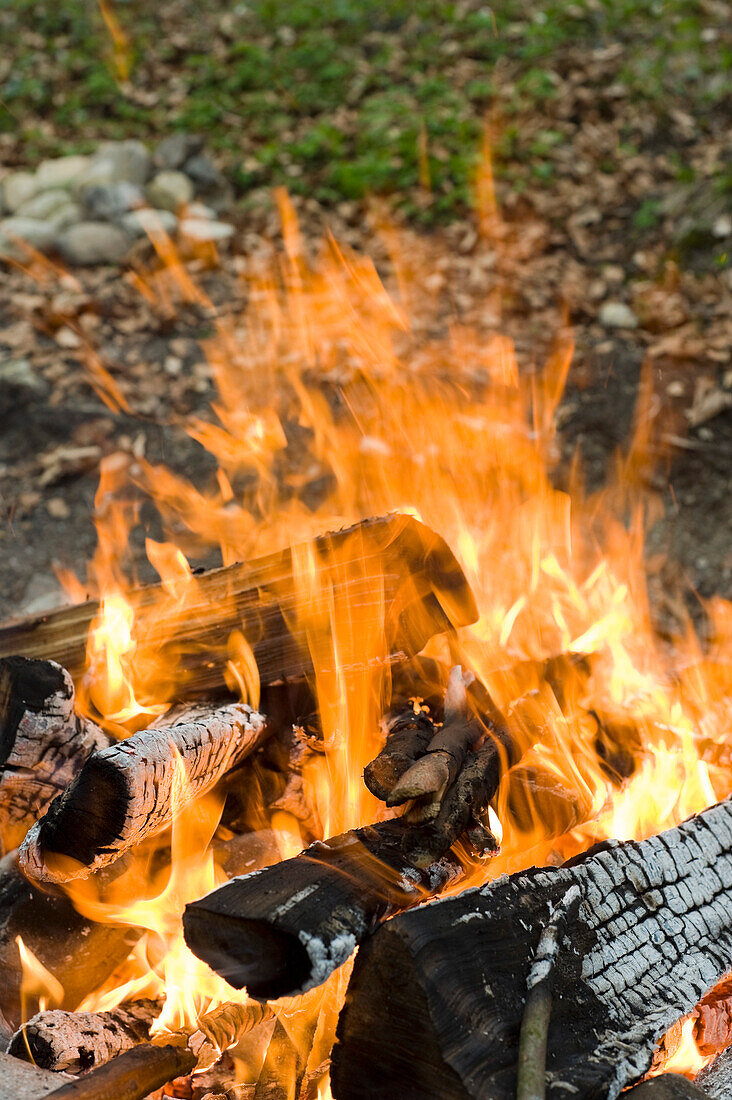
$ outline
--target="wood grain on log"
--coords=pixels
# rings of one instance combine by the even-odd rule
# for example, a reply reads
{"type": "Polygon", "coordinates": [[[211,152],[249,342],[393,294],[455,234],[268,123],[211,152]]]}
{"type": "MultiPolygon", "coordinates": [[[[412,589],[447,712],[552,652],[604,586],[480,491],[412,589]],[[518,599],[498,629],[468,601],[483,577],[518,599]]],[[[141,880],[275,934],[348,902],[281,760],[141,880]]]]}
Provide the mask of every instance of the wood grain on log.
{"type": "MultiPolygon", "coordinates": [[[[308,611],[328,619],[330,605],[358,607],[361,615],[385,633],[387,653],[393,657],[416,654],[433,634],[475,621],[478,610],[462,570],[444,540],[410,516],[394,515],[364,521],[343,531],[318,538],[312,544],[196,576],[184,606],[166,597],[160,586],[146,586],[128,595],[136,617],[133,632],[138,662],[144,659],[146,645],[155,653],[157,669],[161,659],[177,670],[174,694],[206,694],[224,686],[228,639],[232,631],[242,631],[253,650],[262,684],[312,673],[307,638],[307,625],[297,618],[303,597],[297,581],[298,565],[306,555],[314,570],[307,597],[308,611]]],[[[18,654],[60,661],[75,678],[85,670],[88,628],[99,612],[98,600],[88,602],[6,625],[0,632],[0,656],[18,654]]]]}
{"type": "Polygon", "coordinates": [[[74,685],[68,673],[56,662],[17,657],[0,658],[0,835],[6,851],[18,845],[31,825],[43,814],[53,798],[66,788],[92,753],[109,745],[112,739],[92,722],[74,714],[74,685]]]}
{"type": "Polygon", "coordinates": [[[214,786],[219,779],[259,745],[266,732],[265,718],[242,704],[232,704],[180,724],[144,730],[91,756],[66,792],[53,801],[45,817],[31,828],[19,851],[19,864],[29,877],[38,881],[61,882],[85,875],[116,860],[121,854],[170,825],[174,815],[214,786]]]}
{"type": "Polygon", "coordinates": [[[99,987],[127,957],[140,936],[140,930],[119,925],[106,925],[91,921],[77,913],[69,899],[64,896],[52,896],[31,885],[19,871],[12,857],[8,856],[0,864],[0,1011],[14,1031],[25,1017],[38,1011],[40,989],[23,991],[23,973],[17,937],[21,937],[24,944],[63,987],[62,1009],[74,1010],[88,994],[99,987]]]}
{"type": "Polygon", "coordinates": [[[53,1095],[54,1100],[142,1100],[150,1093],[177,1077],[190,1073],[196,1064],[196,1056],[186,1048],[169,1045],[163,1047],[144,1042],[58,1089],[53,1095]]]}
{"type": "Polygon", "coordinates": [[[555,1098],[573,1093],[589,1100],[611,1100],[649,1068],[656,1043],[674,1021],[691,1010],[732,966],[732,804],[724,802],[671,830],[639,843],[609,842],[562,868],[533,869],[398,916],[382,926],[358,952],[334,1053],[333,1093],[340,1100],[371,1096],[507,1099],[515,1095],[518,1033],[526,996],[526,983],[539,936],[552,908],[575,883],[583,896],[576,919],[568,922],[555,965],[554,995],[547,1056],[547,1093],[555,1098]]]}
{"type": "Polygon", "coordinates": [[[71,1012],[54,1010],[37,1013],[15,1033],[8,1047],[8,1052],[18,1058],[30,1061],[44,1069],[78,1074],[103,1063],[149,1038],[151,1024],[160,1013],[162,1001],[142,999],[105,1012],[71,1012]]]}

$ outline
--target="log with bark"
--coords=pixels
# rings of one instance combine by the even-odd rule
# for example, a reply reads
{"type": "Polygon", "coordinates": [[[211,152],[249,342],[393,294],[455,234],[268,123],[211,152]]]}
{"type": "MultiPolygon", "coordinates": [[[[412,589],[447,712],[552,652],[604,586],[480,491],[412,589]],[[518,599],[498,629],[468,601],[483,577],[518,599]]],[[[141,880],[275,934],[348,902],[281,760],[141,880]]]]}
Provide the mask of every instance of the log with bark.
{"type": "Polygon", "coordinates": [[[20,866],[29,877],[38,881],[61,882],[86,875],[117,860],[124,852],[169,826],[176,814],[215,785],[222,776],[258,747],[266,733],[266,720],[244,704],[233,704],[193,716],[185,711],[177,724],[148,728],[91,756],[69,788],[51,804],[45,816],[31,828],[19,851],[20,866]]]}
{"type": "Polygon", "coordinates": [[[575,885],[582,896],[576,916],[567,920],[554,965],[552,1007],[548,1035],[546,1087],[549,1096],[579,1095],[588,1100],[612,1099],[649,1069],[656,1043],[674,1021],[690,1011],[732,966],[732,803],[724,802],[664,833],[639,843],[607,842],[561,868],[533,869],[398,916],[383,925],[358,953],[339,1027],[334,1057],[333,1093],[340,1100],[371,1096],[509,1099],[515,1095],[519,1033],[526,1003],[527,982],[540,935],[553,910],[575,885]]]}
{"type": "Polygon", "coordinates": [[[150,1027],[160,1012],[163,1001],[146,998],[122,1005],[105,1012],[74,1012],[50,1010],[36,1014],[14,1034],[8,1046],[8,1053],[18,1058],[27,1060],[44,1069],[79,1074],[96,1066],[150,1038],[150,1027]]]}
{"type": "MultiPolygon", "coordinates": [[[[172,694],[178,698],[188,694],[208,694],[224,686],[228,639],[233,631],[242,631],[253,650],[261,684],[310,674],[313,668],[308,646],[308,624],[299,613],[302,606],[327,623],[331,607],[358,607],[361,618],[385,633],[386,656],[397,658],[419,652],[431,635],[473,622],[478,617],[475,602],[461,568],[443,538],[409,516],[393,515],[364,521],[346,530],[320,537],[308,545],[193,577],[184,603],[167,597],[160,585],[133,590],[128,596],[135,615],[133,639],[138,667],[142,667],[146,648],[154,653],[157,670],[164,663],[176,672],[172,694]]],[[[88,628],[99,612],[99,601],[88,602],[12,623],[0,630],[0,656],[17,654],[59,661],[75,678],[85,670],[88,628]]]]}
{"type": "Polygon", "coordinates": [[[58,1090],[59,1100],[141,1100],[154,1090],[179,1077],[212,1067],[225,1051],[237,1043],[244,1035],[272,1019],[272,1010],[265,1005],[226,1003],[203,1015],[195,1025],[172,1032],[163,1032],[150,1042],[135,1046],[58,1090]]]}
{"type": "Polygon", "coordinates": [[[481,813],[495,793],[502,770],[513,758],[513,746],[504,730],[472,716],[469,721],[461,712],[459,736],[446,725],[443,731],[432,730],[430,744],[439,736],[440,769],[444,763],[446,737],[462,764],[445,788],[435,792],[432,771],[409,790],[428,788],[402,817],[347,832],[324,842],[316,842],[299,855],[261,871],[233,880],[186,908],[183,924],[187,943],[194,952],[237,989],[245,986],[251,996],[264,999],[295,994],[322,983],[334,969],[343,964],[381,919],[438,894],[464,872],[463,864],[450,852],[457,839],[462,837],[486,855],[488,831],[478,824],[481,813]]]}
{"type": "Polygon", "coordinates": [[[13,854],[0,861],[0,1013],[14,1031],[24,1018],[37,1012],[40,1006],[39,997],[48,994],[48,989],[23,987],[23,971],[18,938],[60,985],[63,991],[59,1007],[73,1011],[87,995],[99,987],[127,957],[140,936],[140,930],[120,925],[106,925],[92,921],[79,914],[66,896],[52,896],[31,885],[17,868],[13,854]]]}
{"type": "Polygon", "coordinates": [[[113,740],[92,722],[74,713],[75,696],[73,683],[68,673],[56,662],[20,657],[0,658],[0,834],[5,851],[16,847],[32,824],[43,814],[50,803],[77,775],[86,759],[94,752],[109,745],[113,740]]]}

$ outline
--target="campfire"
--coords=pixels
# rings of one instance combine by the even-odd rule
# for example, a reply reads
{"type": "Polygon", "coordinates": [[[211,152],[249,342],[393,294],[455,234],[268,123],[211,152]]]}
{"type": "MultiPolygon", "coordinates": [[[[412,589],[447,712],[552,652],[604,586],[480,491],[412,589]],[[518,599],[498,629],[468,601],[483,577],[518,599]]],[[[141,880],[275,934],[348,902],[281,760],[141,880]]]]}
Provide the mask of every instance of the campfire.
{"type": "MultiPolygon", "coordinates": [[[[659,451],[650,381],[641,390],[633,436],[602,493],[585,493],[578,466],[562,490],[555,483],[557,411],[573,357],[570,333],[560,329],[545,367],[520,372],[510,340],[436,325],[425,272],[388,231],[389,289],[372,262],[327,241],[318,257],[306,254],[289,202],[282,196],[283,248],[248,263],[246,316],[218,315],[159,229],[157,268],[134,276],[141,292],[162,309],[210,309],[213,331],[206,350],[218,391],[211,417],[188,424],[189,433],[217,460],[216,480],[205,492],[164,467],[114,454],[104,461],[96,505],[98,549],[84,580],[65,575],[71,605],[0,628],[0,832],[5,852],[0,879],[0,1011],[11,1057],[2,1066],[39,1095],[275,1098],[614,1096],[647,1076],[673,1070],[693,1076],[732,1039],[732,775],[728,746],[732,613],[721,599],[706,604],[703,642],[675,591],[648,593],[644,536],[657,514],[647,474],[659,451]],[[145,545],[159,582],[139,585],[129,569],[142,501],[154,503],[170,535],[145,545]],[[223,564],[204,572],[190,565],[216,548],[223,564]]],[[[90,347],[91,382],[112,406],[121,396],[90,347]]],[[[498,251],[507,239],[489,190],[481,225],[498,251]]]]}

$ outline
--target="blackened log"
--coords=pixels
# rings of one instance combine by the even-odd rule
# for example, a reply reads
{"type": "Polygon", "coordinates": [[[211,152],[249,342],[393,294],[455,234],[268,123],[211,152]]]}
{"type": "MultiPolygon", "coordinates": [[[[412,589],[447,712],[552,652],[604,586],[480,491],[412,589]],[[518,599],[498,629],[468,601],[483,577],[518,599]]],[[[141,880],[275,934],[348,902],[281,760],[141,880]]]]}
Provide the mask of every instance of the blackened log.
{"type": "Polygon", "coordinates": [[[35,1015],[15,1033],[8,1047],[8,1053],[34,1063],[44,1069],[78,1074],[104,1063],[117,1055],[150,1038],[150,1027],[160,1012],[163,1003],[159,1000],[141,999],[105,1012],[72,1012],[57,1010],[44,1011],[35,1015]]]}
{"type": "Polygon", "coordinates": [[[0,835],[6,851],[16,847],[32,824],[43,814],[53,798],[66,788],[92,753],[109,745],[113,740],[91,721],[74,714],[75,693],[71,676],[56,662],[20,657],[0,658],[0,835]]]}
{"type": "Polygon", "coordinates": [[[624,1094],[629,1100],[706,1100],[715,1094],[711,1093],[699,1086],[699,1078],[692,1082],[682,1075],[674,1073],[666,1073],[655,1077],[636,1086],[624,1094]]]}
{"type": "Polygon", "coordinates": [[[433,859],[425,868],[418,867],[412,849],[418,844],[421,855],[423,846],[417,830],[400,819],[348,832],[326,842],[316,842],[300,855],[250,875],[235,879],[186,908],[183,922],[188,947],[237,989],[245,987],[252,997],[267,999],[299,993],[325,981],[329,974],[348,959],[355,948],[382,918],[436,894],[461,874],[461,865],[448,858],[433,859]]]}
{"type": "Polygon", "coordinates": [[[64,1082],[72,1080],[65,1074],[54,1074],[38,1068],[5,1053],[0,1053],[0,1097],[4,1100],[41,1100],[41,1098],[54,1093],[64,1082]]]}
{"type": "Polygon", "coordinates": [[[19,851],[19,862],[26,875],[38,881],[61,882],[86,875],[115,861],[121,854],[170,825],[174,814],[211,789],[222,776],[258,746],[266,733],[265,718],[242,704],[231,704],[189,721],[163,728],[150,727],[91,756],[69,788],[51,804],[45,817],[31,828],[19,851]]]}
{"type": "MultiPolygon", "coordinates": [[[[398,658],[418,653],[433,634],[476,621],[476,604],[459,564],[442,538],[411,517],[399,514],[367,520],[340,532],[322,536],[309,545],[196,576],[182,610],[178,601],[167,599],[161,586],[146,586],[128,595],[135,615],[133,634],[138,664],[144,660],[146,647],[155,652],[155,668],[165,665],[179,670],[170,695],[207,694],[225,686],[224,674],[228,658],[227,644],[231,631],[242,631],[254,652],[261,684],[308,675],[313,671],[307,640],[307,626],[297,614],[303,597],[297,580],[298,566],[306,557],[313,567],[308,609],[328,621],[331,599],[339,606],[358,606],[360,614],[385,633],[386,654],[398,658]]],[[[76,677],[85,670],[88,628],[99,612],[98,600],[10,623],[0,630],[0,656],[20,654],[59,661],[76,677]]]]}
{"type": "Polygon", "coordinates": [[[17,937],[21,937],[24,944],[63,987],[61,1008],[75,1010],[84,998],[99,987],[127,957],[140,936],[140,930],[120,925],[106,925],[92,921],[79,914],[66,896],[52,896],[31,885],[19,871],[11,855],[0,862],[0,1012],[14,1031],[24,1019],[40,1010],[39,991],[22,991],[23,973],[17,937]]]}
{"type": "Polygon", "coordinates": [[[334,1051],[333,1093],[340,1100],[379,1095],[412,1098],[434,1095],[447,1099],[473,1097],[507,1100],[515,1095],[518,1036],[525,1005],[527,980],[541,932],[556,905],[572,885],[578,885],[582,898],[576,919],[568,921],[555,964],[554,993],[547,1054],[547,1095],[561,1098],[572,1092],[589,1100],[611,1100],[649,1069],[656,1043],[674,1021],[692,1010],[705,993],[732,968],[732,803],[724,802],[664,833],[640,843],[608,842],[561,868],[533,869],[398,916],[383,925],[358,953],[338,1031],[339,1041],[334,1051]]]}

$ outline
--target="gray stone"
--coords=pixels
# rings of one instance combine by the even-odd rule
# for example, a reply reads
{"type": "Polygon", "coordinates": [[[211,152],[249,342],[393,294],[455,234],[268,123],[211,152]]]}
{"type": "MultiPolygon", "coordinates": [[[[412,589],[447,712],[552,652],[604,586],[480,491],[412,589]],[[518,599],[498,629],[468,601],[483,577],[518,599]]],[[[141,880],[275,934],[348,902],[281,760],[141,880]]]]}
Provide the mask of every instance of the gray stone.
{"type": "Polygon", "coordinates": [[[600,309],[598,317],[600,324],[607,328],[621,328],[634,329],[638,327],[638,319],[629,306],[622,302],[613,300],[604,302],[600,309]]]}
{"type": "Polygon", "coordinates": [[[227,223],[201,218],[187,218],[180,221],[180,233],[191,241],[219,243],[230,238],[235,232],[234,227],[227,223]]]}
{"type": "Polygon", "coordinates": [[[215,165],[207,156],[199,155],[191,158],[185,163],[184,170],[187,176],[192,180],[196,193],[203,196],[219,208],[231,199],[231,188],[227,180],[215,165]]]}
{"type": "Polygon", "coordinates": [[[65,229],[82,221],[84,216],[81,207],[76,203],[69,199],[65,204],[61,206],[49,217],[48,222],[54,229],[58,233],[65,229]]]}
{"type": "MultiPolygon", "coordinates": [[[[111,165],[111,175],[104,179],[96,178],[94,182],[103,183],[124,181],[143,186],[149,178],[152,170],[152,159],[149,151],[142,142],[132,139],[117,142],[105,142],[99,148],[90,166],[92,170],[101,163],[106,162],[111,165]]],[[[103,174],[108,173],[110,169],[105,166],[103,174]]]]}
{"type": "Polygon", "coordinates": [[[55,213],[69,203],[69,195],[63,190],[57,189],[39,193],[21,205],[16,212],[18,216],[44,221],[51,219],[55,213]]]}
{"type": "Polygon", "coordinates": [[[11,213],[15,213],[20,207],[37,193],[38,185],[34,175],[26,171],[12,172],[3,179],[3,193],[5,206],[11,213]]]}
{"type": "Polygon", "coordinates": [[[27,359],[11,359],[0,362],[0,416],[4,419],[15,410],[45,398],[48,392],[48,386],[45,380],[36,373],[27,359]]]}
{"type": "Polygon", "coordinates": [[[193,197],[193,186],[190,180],[181,172],[173,170],[165,170],[158,173],[147,187],[147,197],[153,206],[175,212],[178,208],[190,202],[193,197]]]}
{"type": "Polygon", "coordinates": [[[169,234],[173,234],[176,230],[178,223],[176,216],[169,211],[147,207],[133,211],[125,215],[120,219],[120,223],[124,230],[132,236],[137,238],[150,235],[161,229],[169,234]]]}
{"type": "Polygon", "coordinates": [[[26,217],[14,216],[0,221],[0,259],[8,259],[21,260],[27,258],[27,251],[22,242],[40,251],[47,251],[53,247],[56,239],[56,231],[48,222],[26,217]]]}
{"type": "Polygon", "coordinates": [[[119,262],[130,248],[130,237],[121,229],[107,222],[87,221],[70,227],[58,237],[57,246],[60,253],[67,262],[82,266],[89,265],[119,262]]]}
{"type": "Polygon", "coordinates": [[[143,192],[139,186],[128,181],[124,180],[104,185],[98,185],[85,188],[83,195],[85,208],[89,216],[94,220],[117,220],[127,213],[143,203],[144,199],[143,192]]]}
{"type": "Polygon", "coordinates": [[[120,181],[116,171],[116,164],[112,156],[104,156],[97,154],[92,159],[87,172],[76,184],[74,189],[77,195],[83,199],[87,190],[99,186],[106,186],[120,181]]]}
{"type": "Polygon", "coordinates": [[[188,160],[202,151],[205,139],[200,135],[177,132],[163,139],[156,148],[153,160],[160,169],[180,169],[188,160]]]}
{"type": "Polygon", "coordinates": [[[42,162],[36,173],[36,183],[39,191],[60,188],[64,189],[72,187],[79,180],[89,167],[90,160],[87,156],[70,155],[59,158],[51,159],[42,162]]]}
{"type": "Polygon", "coordinates": [[[208,206],[201,202],[195,201],[188,204],[185,210],[185,218],[202,218],[215,220],[217,216],[216,212],[212,207],[208,206]]]}
{"type": "Polygon", "coordinates": [[[636,1086],[623,1095],[629,1099],[636,1100],[703,1100],[711,1094],[703,1090],[683,1076],[675,1073],[664,1073],[636,1086]]]}

